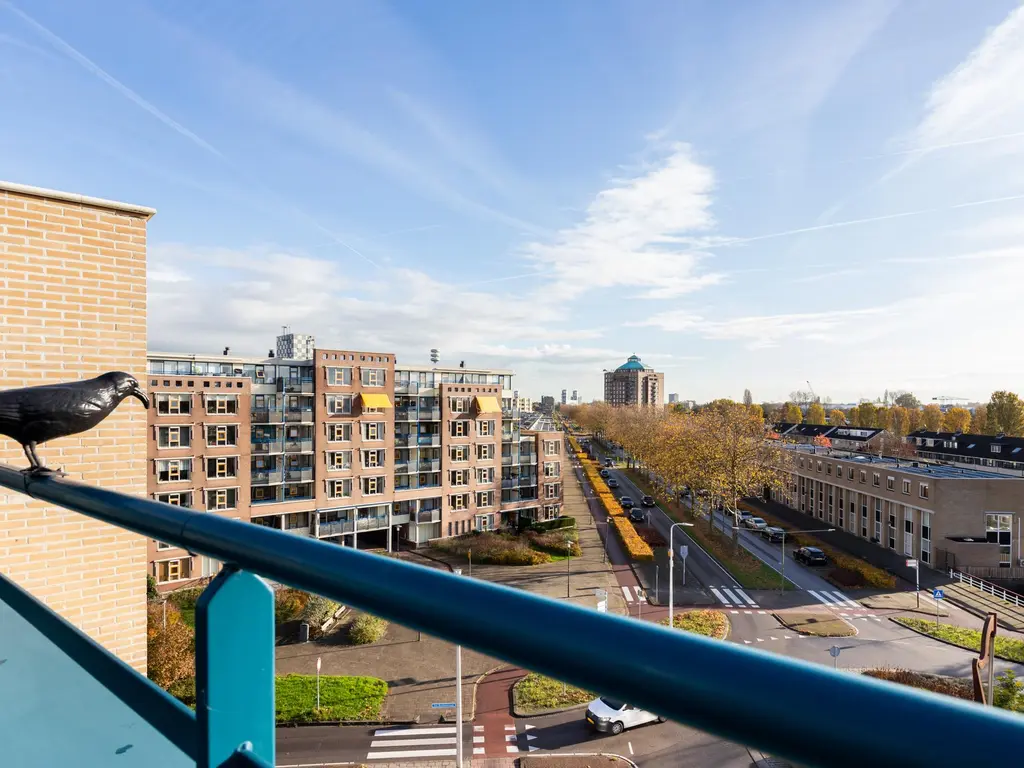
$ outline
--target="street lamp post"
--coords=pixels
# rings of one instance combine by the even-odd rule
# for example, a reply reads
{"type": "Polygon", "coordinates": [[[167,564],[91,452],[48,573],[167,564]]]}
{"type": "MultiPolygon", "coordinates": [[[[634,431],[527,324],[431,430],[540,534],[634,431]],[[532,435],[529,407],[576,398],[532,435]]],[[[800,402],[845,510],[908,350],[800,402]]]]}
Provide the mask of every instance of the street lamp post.
{"type": "MultiPolygon", "coordinates": [[[[676,522],[670,528],[669,563],[669,596],[668,619],[668,625],[670,628],[674,627],[673,620],[674,580],[674,561],[675,555],[673,543],[674,530],[678,527],[693,527],[694,523],[676,522]]],[[[685,583],[685,559],[684,561],[684,585],[685,583]]]]}
{"type": "MultiPolygon", "coordinates": [[[[457,729],[456,764],[457,768],[463,768],[463,739],[462,734],[463,712],[462,679],[462,663],[461,645],[456,645],[456,707],[457,729]]],[[[454,568],[453,573],[460,577],[462,573],[462,568],[454,568]]]]}

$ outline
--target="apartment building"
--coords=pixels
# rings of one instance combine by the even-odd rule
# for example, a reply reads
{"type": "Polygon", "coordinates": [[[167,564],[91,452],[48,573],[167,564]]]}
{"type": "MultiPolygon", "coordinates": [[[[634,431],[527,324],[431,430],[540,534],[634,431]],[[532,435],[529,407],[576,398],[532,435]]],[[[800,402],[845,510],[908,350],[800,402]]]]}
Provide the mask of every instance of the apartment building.
{"type": "Polygon", "coordinates": [[[788,448],[791,457],[784,489],[773,493],[771,498],[808,515],[808,528],[835,526],[934,568],[1006,568],[1021,564],[1024,511],[1024,479],[1007,474],[914,461],[885,458],[792,444],[788,448]]]}
{"type": "Polygon", "coordinates": [[[991,471],[1004,472],[1024,476],[1024,437],[1008,437],[1004,434],[986,435],[957,432],[937,432],[918,430],[907,435],[907,442],[915,446],[918,455],[922,458],[955,465],[982,467],[991,471]]]}
{"type": "Polygon", "coordinates": [[[814,444],[816,440],[827,440],[828,445],[835,449],[866,452],[878,450],[887,434],[885,430],[877,428],[865,428],[836,425],[825,425],[783,422],[773,425],[773,430],[781,439],[802,444],[814,444]]]}
{"type": "Polygon", "coordinates": [[[604,372],[604,400],[612,406],[650,407],[660,407],[664,405],[664,373],[656,372],[651,366],[643,364],[638,356],[632,354],[625,363],[614,370],[604,372]]]}
{"type": "MultiPolygon", "coordinates": [[[[148,379],[155,396],[150,422],[150,495],[163,500],[349,546],[377,547],[422,546],[435,539],[559,516],[562,506],[562,436],[550,421],[522,426],[512,387],[513,371],[398,365],[394,354],[314,347],[310,360],[150,354],[148,379]]],[[[151,569],[159,584],[168,589],[213,573],[219,565],[152,541],[150,547],[151,569]]],[[[278,339],[277,350],[293,349],[294,339],[278,339]]]]}

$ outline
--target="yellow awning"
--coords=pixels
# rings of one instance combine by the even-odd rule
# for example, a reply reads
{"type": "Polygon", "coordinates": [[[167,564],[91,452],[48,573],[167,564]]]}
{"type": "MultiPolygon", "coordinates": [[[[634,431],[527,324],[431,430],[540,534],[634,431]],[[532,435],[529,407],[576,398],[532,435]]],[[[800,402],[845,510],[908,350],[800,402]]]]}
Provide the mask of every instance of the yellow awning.
{"type": "Polygon", "coordinates": [[[501,407],[496,397],[490,396],[478,396],[474,397],[476,410],[480,413],[501,413],[501,407]]]}
{"type": "Polygon", "coordinates": [[[361,403],[364,408],[391,408],[392,404],[388,396],[382,393],[360,393],[361,403]]]}

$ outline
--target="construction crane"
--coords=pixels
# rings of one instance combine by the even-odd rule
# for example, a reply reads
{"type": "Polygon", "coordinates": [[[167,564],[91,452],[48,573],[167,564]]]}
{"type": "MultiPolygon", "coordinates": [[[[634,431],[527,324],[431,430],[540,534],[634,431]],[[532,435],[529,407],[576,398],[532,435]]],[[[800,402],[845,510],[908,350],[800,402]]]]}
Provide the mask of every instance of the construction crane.
{"type": "Polygon", "coordinates": [[[957,402],[969,402],[968,398],[949,396],[940,396],[931,398],[934,401],[938,401],[940,404],[940,409],[944,412],[950,408],[950,403],[957,402]]]}
{"type": "Polygon", "coordinates": [[[818,400],[816,393],[814,391],[810,381],[808,380],[805,382],[808,384],[809,390],[811,397],[811,403],[817,402],[818,400]]]}

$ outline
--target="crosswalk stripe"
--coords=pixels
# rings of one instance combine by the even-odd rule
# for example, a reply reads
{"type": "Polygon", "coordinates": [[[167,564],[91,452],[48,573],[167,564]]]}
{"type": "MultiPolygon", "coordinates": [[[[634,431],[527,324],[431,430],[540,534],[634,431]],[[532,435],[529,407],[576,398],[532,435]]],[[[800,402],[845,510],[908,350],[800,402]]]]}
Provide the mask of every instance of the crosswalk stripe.
{"type": "Polygon", "coordinates": [[[737,604],[741,604],[741,601],[734,595],[730,589],[723,587],[722,586],[722,590],[727,597],[732,603],[737,604]]]}
{"type": "Polygon", "coordinates": [[[456,745],[457,738],[440,737],[439,738],[406,739],[396,740],[382,740],[372,741],[370,745],[371,749],[376,748],[400,746],[404,747],[409,746],[456,745]]]}
{"type": "Polygon", "coordinates": [[[741,589],[737,588],[735,591],[747,604],[753,606],[757,604],[741,589]]]}
{"type": "Polygon", "coordinates": [[[629,589],[625,586],[620,586],[623,593],[624,597],[627,602],[633,602],[632,594],[629,589]]]}
{"type": "Polygon", "coordinates": [[[636,597],[638,601],[643,600],[643,589],[639,586],[633,586],[636,593],[636,597]]]}
{"type": "Polygon", "coordinates": [[[484,743],[486,737],[482,736],[474,736],[473,739],[474,743],[478,744],[480,743],[484,743]]]}
{"type": "Polygon", "coordinates": [[[454,734],[457,732],[457,728],[453,726],[451,727],[408,728],[386,729],[375,730],[374,738],[394,736],[408,736],[454,734]]]}
{"type": "Polygon", "coordinates": [[[481,755],[485,754],[485,748],[483,747],[474,747],[473,752],[476,755],[481,755]]]}
{"type": "Polygon", "coordinates": [[[737,610],[732,610],[731,613],[734,614],[738,614],[741,612],[737,610]]]}
{"type": "Polygon", "coordinates": [[[812,590],[808,590],[808,593],[821,603],[828,605],[832,605],[833,601],[826,596],[824,592],[820,594],[817,592],[812,590]]]}
{"type": "Polygon", "coordinates": [[[457,749],[437,749],[433,750],[408,750],[376,752],[368,752],[366,760],[378,760],[395,759],[419,757],[448,757],[457,755],[457,749]]]}
{"type": "Polygon", "coordinates": [[[842,593],[837,591],[833,591],[832,594],[838,598],[838,602],[851,608],[858,609],[862,607],[859,604],[853,601],[846,596],[842,593]]]}
{"type": "Polygon", "coordinates": [[[483,732],[484,730],[484,726],[480,725],[474,725],[472,729],[476,732],[483,732]]]}
{"type": "Polygon", "coordinates": [[[744,640],[744,643],[747,644],[751,644],[751,641],[747,640],[744,640]]]}
{"type": "Polygon", "coordinates": [[[712,587],[710,589],[716,598],[722,603],[727,606],[731,605],[720,592],[716,588],[712,587]]]}

